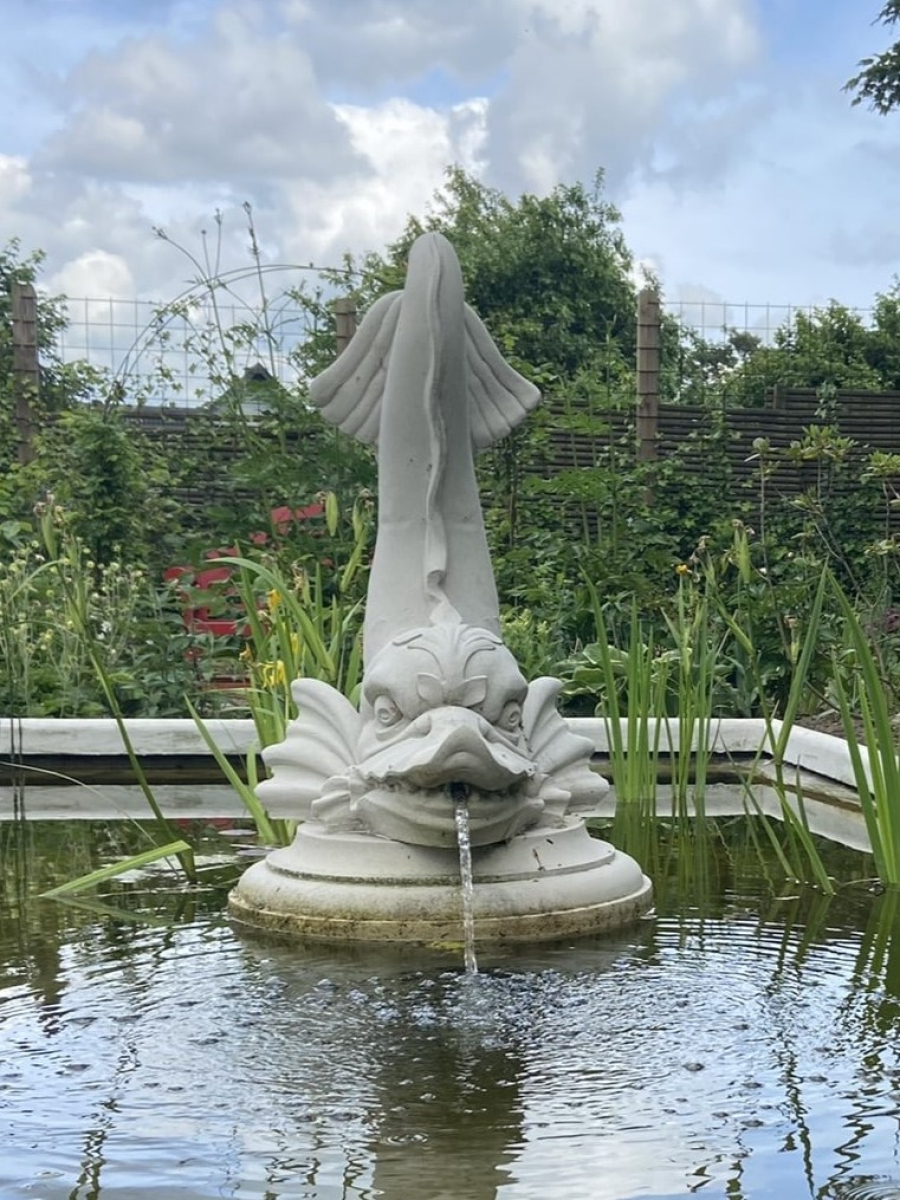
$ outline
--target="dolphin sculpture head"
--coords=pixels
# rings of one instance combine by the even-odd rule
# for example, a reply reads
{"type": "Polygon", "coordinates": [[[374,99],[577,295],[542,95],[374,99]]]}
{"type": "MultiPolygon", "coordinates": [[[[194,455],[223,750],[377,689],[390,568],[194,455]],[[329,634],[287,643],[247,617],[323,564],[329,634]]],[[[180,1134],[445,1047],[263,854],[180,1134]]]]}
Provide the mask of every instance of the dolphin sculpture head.
{"type": "Polygon", "coordinates": [[[360,714],[362,721],[353,776],[353,809],[365,821],[403,840],[419,840],[424,836],[449,840],[454,836],[454,803],[462,797],[467,803],[471,836],[476,844],[507,837],[537,819],[544,805],[530,791],[538,773],[523,731],[523,708],[529,687],[514,658],[499,637],[489,631],[461,624],[442,624],[406,632],[384,647],[366,670],[360,714]]]}

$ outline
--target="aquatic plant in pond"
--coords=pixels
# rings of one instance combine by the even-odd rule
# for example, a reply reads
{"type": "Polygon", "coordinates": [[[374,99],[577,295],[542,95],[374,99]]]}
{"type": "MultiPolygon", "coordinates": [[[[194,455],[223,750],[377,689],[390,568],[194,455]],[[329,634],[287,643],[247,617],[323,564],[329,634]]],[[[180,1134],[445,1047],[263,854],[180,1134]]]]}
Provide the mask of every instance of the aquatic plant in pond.
{"type": "Polygon", "coordinates": [[[637,855],[649,841],[647,835],[655,814],[662,722],[653,719],[665,709],[665,698],[668,685],[668,663],[657,659],[638,616],[636,605],[632,606],[628,645],[624,652],[611,645],[602,608],[593,586],[589,584],[594,612],[596,642],[587,648],[572,670],[572,680],[567,689],[570,695],[580,689],[602,692],[603,700],[598,702],[597,710],[606,723],[612,781],[616,794],[616,817],[613,836],[637,855]]]}
{"type": "Polygon", "coordinates": [[[715,716],[721,701],[721,681],[727,670],[723,635],[714,633],[705,597],[688,581],[681,578],[674,613],[665,617],[663,631],[641,618],[633,601],[624,645],[615,645],[596,586],[587,579],[594,625],[594,640],[562,668],[568,672],[567,695],[589,694],[596,699],[596,714],[604,718],[610,750],[610,766],[617,802],[615,836],[626,838],[629,846],[635,847],[657,815],[657,789],[665,731],[665,749],[671,769],[672,817],[681,820],[703,817],[704,796],[715,716]]]}
{"type": "Polygon", "coordinates": [[[709,762],[709,751],[714,739],[715,713],[721,710],[721,684],[729,665],[726,658],[727,633],[713,628],[707,597],[695,587],[692,575],[680,574],[674,615],[663,614],[674,649],[673,673],[675,680],[676,711],[674,718],[666,715],[665,722],[671,751],[673,815],[687,816],[690,796],[690,811],[696,819],[702,819],[709,762]]]}
{"type": "MultiPolygon", "coordinates": [[[[584,693],[597,698],[597,715],[605,719],[617,803],[613,837],[619,844],[653,864],[657,853],[657,786],[664,754],[672,785],[671,819],[691,829],[702,822],[709,761],[737,647],[745,674],[752,678],[760,669],[760,652],[739,611],[730,612],[709,573],[697,580],[687,565],[679,574],[677,601],[673,612],[665,615],[662,629],[640,619],[634,603],[626,637],[616,646],[596,589],[588,582],[597,639],[567,664],[569,695],[584,693]]],[[[780,713],[759,689],[766,734],[753,763],[740,769],[748,807],[759,819],[759,825],[787,878],[804,880],[830,893],[834,888],[809,832],[801,785],[785,771],[784,760],[790,736],[807,697],[812,661],[818,652],[827,577],[821,574],[804,628],[795,630],[796,644],[789,690],[780,713]],[[786,837],[776,831],[759,805],[754,789],[755,770],[764,755],[770,756],[786,837]]]]}
{"type": "Polygon", "coordinates": [[[854,609],[840,586],[832,579],[832,589],[844,619],[855,667],[863,681],[858,693],[858,710],[852,708],[843,676],[846,663],[835,664],[834,684],[859,796],[879,878],[885,883],[900,887],[900,769],[895,741],[896,736],[888,694],[874,655],[854,609]],[[862,730],[858,732],[856,721],[856,710],[860,717],[862,730]],[[866,750],[865,762],[861,751],[866,750]]]}
{"type": "MultiPolygon", "coordinates": [[[[225,776],[241,798],[265,845],[282,847],[290,843],[296,828],[296,820],[270,816],[255,792],[260,781],[258,752],[283,740],[289,722],[297,716],[297,704],[291,690],[295,679],[317,679],[329,684],[355,702],[362,669],[362,597],[368,562],[370,522],[367,500],[360,497],[348,515],[353,538],[345,560],[329,557],[323,545],[313,562],[292,562],[288,572],[266,552],[254,558],[228,554],[212,560],[228,570],[228,585],[243,625],[244,645],[239,655],[248,672],[247,685],[234,693],[235,705],[246,704],[256,729],[258,747],[246,756],[244,774],[235,770],[192,705],[189,710],[225,776]]],[[[341,513],[336,495],[329,493],[322,498],[326,532],[332,540],[331,553],[336,556],[341,513]]]]}
{"type": "MultiPolygon", "coordinates": [[[[84,647],[85,654],[116,724],[132,771],[154,817],[167,836],[165,845],[143,853],[146,861],[169,854],[174,854],[188,879],[195,882],[196,874],[192,848],[177,836],[158,803],[132,743],[115,688],[114,679],[104,655],[102,642],[92,627],[91,601],[89,572],[84,563],[82,544],[66,531],[63,515],[51,505],[43,505],[39,514],[41,534],[48,556],[47,567],[56,577],[64,603],[65,620],[77,633],[84,647]]],[[[72,890],[89,886],[83,879],[67,885],[72,890]]]]}
{"type": "MultiPolygon", "coordinates": [[[[743,779],[748,808],[760,816],[762,827],[788,878],[811,882],[828,894],[834,890],[833,883],[823,864],[810,833],[799,776],[794,784],[787,778],[785,770],[785,753],[807,689],[811,663],[817,651],[828,574],[823,572],[818,584],[802,639],[798,637],[796,655],[788,694],[776,728],[775,713],[767,698],[761,693],[766,734],[755,761],[743,779]],[[755,766],[764,752],[769,752],[775,775],[773,783],[779,799],[780,814],[788,836],[783,846],[757,802],[752,785],[755,766]]],[[[725,611],[722,617],[741,649],[751,673],[757,666],[760,654],[751,636],[741,624],[738,617],[725,611]]]]}
{"type": "MultiPolygon", "coordinates": [[[[791,687],[777,737],[774,733],[771,715],[767,710],[769,742],[784,821],[794,836],[792,861],[795,874],[801,861],[806,862],[814,882],[825,891],[832,891],[832,883],[814,848],[804,810],[802,789],[785,778],[784,756],[790,734],[801,707],[813,657],[817,653],[825,596],[832,596],[842,619],[850,653],[832,660],[832,687],[836,698],[853,769],[857,792],[874,858],[876,874],[882,885],[900,886],[900,776],[890,695],[867,635],[848,596],[831,572],[825,569],[821,576],[803,634],[798,640],[798,654],[791,687]],[[854,683],[855,703],[851,703],[849,679],[854,683]]],[[[735,636],[743,636],[752,659],[752,644],[735,624],[735,636]]]]}

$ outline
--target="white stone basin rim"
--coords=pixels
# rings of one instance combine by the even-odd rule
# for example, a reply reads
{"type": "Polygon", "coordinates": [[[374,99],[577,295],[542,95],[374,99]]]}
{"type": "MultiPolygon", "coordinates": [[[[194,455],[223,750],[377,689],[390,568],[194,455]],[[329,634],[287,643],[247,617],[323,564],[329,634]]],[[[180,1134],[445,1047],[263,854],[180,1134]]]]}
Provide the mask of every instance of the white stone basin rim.
{"type": "MultiPolygon", "coordinates": [[[[72,719],[56,718],[18,718],[0,717],[0,758],[9,759],[11,752],[26,759],[45,756],[87,757],[94,756],[126,756],[117,722],[111,718],[72,719]]],[[[212,756],[193,720],[174,718],[128,718],[124,724],[138,756],[212,756]]],[[[254,722],[250,719],[210,719],[204,724],[218,747],[229,756],[244,756],[258,747],[254,722]]]]}
{"type": "MultiPolygon", "coordinates": [[[[117,725],[113,719],[0,718],[0,759],[8,760],[14,753],[27,761],[44,756],[125,756],[117,725]]],[[[785,763],[855,788],[855,779],[845,742],[841,738],[794,726],[785,753],[785,763]]],[[[139,756],[210,756],[210,752],[192,720],[170,719],[127,719],[127,731],[139,756]]],[[[762,749],[764,754],[771,749],[769,732],[764,721],[756,719],[722,719],[708,723],[708,747],[717,754],[751,755],[762,749]]],[[[221,750],[229,756],[244,756],[258,749],[254,723],[248,719],[210,719],[205,726],[221,750]]],[[[597,718],[570,718],[567,722],[573,733],[591,739],[596,753],[605,755],[610,747],[605,720],[597,718]]],[[[664,721],[659,738],[662,753],[678,746],[677,720],[664,721]]],[[[779,737],[781,721],[771,722],[771,737],[779,737]]],[[[863,747],[860,753],[868,770],[868,757],[863,747]]],[[[622,722],[623,737],[627,737],[626,721],[622,722]]]]}

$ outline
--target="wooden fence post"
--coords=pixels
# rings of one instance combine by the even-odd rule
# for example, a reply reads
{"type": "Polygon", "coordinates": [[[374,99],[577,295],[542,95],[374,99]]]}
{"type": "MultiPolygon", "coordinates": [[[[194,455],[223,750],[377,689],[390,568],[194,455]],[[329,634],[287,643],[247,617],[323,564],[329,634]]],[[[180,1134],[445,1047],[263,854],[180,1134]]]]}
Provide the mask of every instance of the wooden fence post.
{"type": "Polygon", "coordinates": [[[357,314],[355,299],[343,297],[336,300],[334,304],[336,344],[336,348],[338,357],[346,349],[355,333],[357,325],[357,314]]]}
{"type": "Polygon", "coordinates": [[[657,440],[659,405],[660,339],[661,327],[659,294],[653,289],[645,288],[640,291],[638,298],[637,331],[637,407],[636,415],[637,457],[639,462],[654,461],[658,456],[657,440]]]}
{"type": "Polygon", "coordinates": [[[40,377],[37,334],[36,293],[32,283],[12,282],[11,294],[13,359],[13,384],[16,401],[16,424],[18,447],[18,461],[22,464],[28,463],[33,456],[33,442],[34,420],[33,401],[38,398],[40,377]]]}

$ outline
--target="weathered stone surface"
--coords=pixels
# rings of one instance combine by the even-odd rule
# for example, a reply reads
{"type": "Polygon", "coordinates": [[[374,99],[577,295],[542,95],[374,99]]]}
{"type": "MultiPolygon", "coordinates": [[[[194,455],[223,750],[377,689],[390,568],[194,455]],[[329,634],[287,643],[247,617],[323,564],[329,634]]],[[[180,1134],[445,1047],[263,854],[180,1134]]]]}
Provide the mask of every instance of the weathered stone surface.
{"type": "MultiPolygon", "coordinates": [[[[231,898],[229,909],[235,919],[278,935],[310,940],[461,942],[459,861],[454,851],[409,845],[359,834],[333,834],[312,822],[302,826],[293,844],[249,868],[231,898]]],[[[476,931],[479,942],[552,940],[578,933],[603,931],[637,919],[651,906],[651,887],[634,860],[588,834],[580,818],[571,817],[556,831],[531,829],[509,841],[474,851],[473,862],[476,931]]]]}
{"type": "Polygon", "coordinates": [[[479,318],[464,302],[460,266],[448,241],[434,232],[418,239],[411,251],[405,289],[375,303],[347,351],[311,385],[310,397],[328,421],[379,450],[378,534],[367,600],[360,710],[319,680],[297,680],[292,691],[300,712],[283,742],[263,752],[272,776],[257,789],[270,813],[304,821],[295,843],[248,871],[232,895],[230,909],[238,920],[303,937],[441,940],[458,935],[457,807],[464,803],[469,837],[476,851],[475,912],[479,938],[552,937],[629,921],[650,903],[650,887],[633,861],[590,839],[575,813],[595,809],[608,787],[590,768],[592,744],[573,733],[557,712],[558,680],[526,680],[500,636],[500,615],[474,471],[474,452],[507,435],[538,402],[539,392],[504,361],[479,318]],[[558,861],[559,842],[583,862],[558,861]]]}

